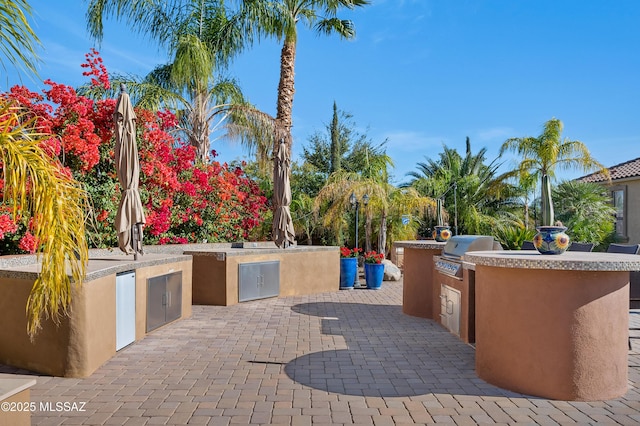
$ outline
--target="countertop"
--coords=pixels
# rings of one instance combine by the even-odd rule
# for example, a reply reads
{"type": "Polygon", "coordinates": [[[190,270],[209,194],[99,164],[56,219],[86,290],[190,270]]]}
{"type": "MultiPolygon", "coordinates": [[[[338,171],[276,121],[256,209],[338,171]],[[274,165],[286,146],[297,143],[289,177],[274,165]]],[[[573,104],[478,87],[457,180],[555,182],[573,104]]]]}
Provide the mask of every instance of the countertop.
{"type": "Polygon", "coordinates": [[[414,249],[433,250],[440,250],[444,248],[446,242],[440,242],[433,240],[410,240],[406,241],[396,241],[393,243],[393,247],[414,249]]]}
{"type": "Polygon", "coordinates": [[[300,253],[307,252],[330,251],[339,251],[339,247],[335,246],[310,246],[304,245],[292,246],[284,249],[273,246],[274,247],[261,247],[259,246],[253,247],[245,245],[245,247],[238,248],[232,247],[220,247],[196,249],[187,249],[184,253],[188,255],[206,255],[216,256],[223,254],[226,256],[243,256],[250,255],[273,254],[300,253]]]}
{"type": "Polygon", "coordinates": [[[17,376],[5,374],[0,374],[0,401],[3,401],[35,385],[36,381],[34,378],[21,376],[17,376]]]}
{"type": "MultiPolygon", "coordinates": [[[[97,279],[105,276],[147,267],[164,264],[191,260],[192,256],[180,254],[166,253],[146,253],[142,255],[138,255],[138,260],[134,260],[133,255],[126,255],[118,251],[108,255],[92,255],[91,250],[88,265],[87,263],[85,282],[97,279]]],[[[17,256],[13,257],[0,257],[0,277],[16,278],[21,279],[35,279],[40,271],[41,263],[37,262],[35,256],[17,256]],[[32,263],[24,263],[25,258],[30,258],[32,263]]]]}
{"type": "Polygon", "coordinates": [[[477,266],[488,266],[505,268],[526,269],[571,270],[578,271],[640,271],[640,255],[593,252],[575,252],[569,251],[556,255],[543,255],[533,250],[515,250],[513,251],[477,251],[465,253],[462,258],[465,262],[473,263],[477,266]]]}

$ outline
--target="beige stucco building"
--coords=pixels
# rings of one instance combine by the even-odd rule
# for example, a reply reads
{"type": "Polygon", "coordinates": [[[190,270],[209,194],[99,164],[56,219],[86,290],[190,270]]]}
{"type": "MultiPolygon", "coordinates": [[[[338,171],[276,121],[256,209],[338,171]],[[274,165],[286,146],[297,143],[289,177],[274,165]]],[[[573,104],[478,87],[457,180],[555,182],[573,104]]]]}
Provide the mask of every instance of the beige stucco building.
{"type": "Polygon", "coordinates": [[[640,157],[608,168],[611,176],[610,183],[602,173],[594,173],[583,177],[579,179],[580,181],[597,183],[607,186],[611,194],[614,205],[617,211],[616,216],[616,232],[621,242],[628,244],[640,244],[640,157]]]}

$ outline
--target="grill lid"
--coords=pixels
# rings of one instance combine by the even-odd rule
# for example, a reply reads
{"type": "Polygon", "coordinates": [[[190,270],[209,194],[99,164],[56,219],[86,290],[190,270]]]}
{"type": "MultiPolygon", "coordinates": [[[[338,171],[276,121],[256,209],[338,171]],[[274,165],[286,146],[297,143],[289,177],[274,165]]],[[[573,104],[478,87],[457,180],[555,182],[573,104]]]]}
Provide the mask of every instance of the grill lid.
{"type": "Polygon", "coordinates": [[[492,236],[472,235],[458,235],[450,238],[445,245],[443,251],[443,256],[460,259],[467,251],[486,251],[493,250],[494,246],[494,239],[492,236]]]}

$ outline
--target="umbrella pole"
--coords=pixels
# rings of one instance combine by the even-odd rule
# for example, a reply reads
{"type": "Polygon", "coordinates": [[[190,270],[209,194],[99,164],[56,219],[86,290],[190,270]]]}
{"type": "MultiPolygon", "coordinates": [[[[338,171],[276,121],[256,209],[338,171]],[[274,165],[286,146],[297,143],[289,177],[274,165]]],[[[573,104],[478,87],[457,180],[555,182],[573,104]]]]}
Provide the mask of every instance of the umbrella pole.
{"type": "Polygon", "coordinates": [[[131,229],[132,237],[132,245],[134,249],[134,261],[138,261],[138,235],[137,224],[133,224],[131,229]]]}
{"type": "Polygon", "coordinates": [[[132,246],[134,250],[134,260],[138,260],[138,252],[142,252],[141,247],[141,235],[140,224],[134,224],[131,228],[131,238],[132,246]]]}

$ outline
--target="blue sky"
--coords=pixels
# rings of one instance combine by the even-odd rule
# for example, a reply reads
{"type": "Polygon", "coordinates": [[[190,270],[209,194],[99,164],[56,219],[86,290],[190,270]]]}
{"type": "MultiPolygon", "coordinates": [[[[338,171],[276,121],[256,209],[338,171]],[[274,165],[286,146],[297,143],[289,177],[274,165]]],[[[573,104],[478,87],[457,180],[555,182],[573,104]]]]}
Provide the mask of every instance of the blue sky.
{"type": "MultiPolygon", "coordinates": [[[[333,101],[343,110],[352,114],[360,130],[376,142],[387,140],[387,152],[395,162],[394,182],[407,181],[406,174],[427,158],[437,159],[444,143],[464,154],[466,136],[470,138],[474,153],[486,146],[489,162],[497,156],[500,145],[509,137],[539,136],[544,122],[556,116],[565,123],[564,137],[583,141],[596,159],[608,167],[640,156],[640,0],[561,0],[373,0],[371,5],[342,15],[355,21],[357,39],[345,42],[337,37],[319,36],[304,27],[300,29],[296,67],[296,90],[293,115],[294,156],[298,156],[312,133],[323,130],[331,118],[333,101]]],[[[110,72],[143,75],[167,58],[156,45],[131,33],[116,21],[107,22],[103,44],[97,45],[87,36],[85,20],[86,1],[30,0],[34,12],[33,27],[43,43],[40,77],[75,86],[85,82],[80,65],[91,47],[96,46],[110,72]]],[[[259,108],[275,116],[280,46],[267,40],[241,55],[228,72],[240,82],[246,96],[259,108]]],[[[44,87],[9,68],[0,75],[0,91],[20,81],[33,90],[44,87]]],[[[219,161],[248,157],[238,145],[216,140],[212,146],[220,153],[219,161]]],[[[581,177],[582,171],[562,173],[561,178],[581,177]]],[[[508,156],[504,168],[512,166],[513,156],[508,156]]]]}

